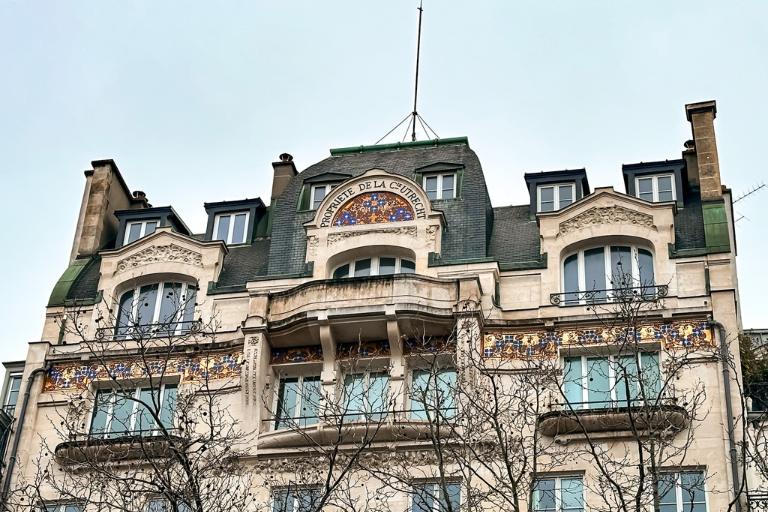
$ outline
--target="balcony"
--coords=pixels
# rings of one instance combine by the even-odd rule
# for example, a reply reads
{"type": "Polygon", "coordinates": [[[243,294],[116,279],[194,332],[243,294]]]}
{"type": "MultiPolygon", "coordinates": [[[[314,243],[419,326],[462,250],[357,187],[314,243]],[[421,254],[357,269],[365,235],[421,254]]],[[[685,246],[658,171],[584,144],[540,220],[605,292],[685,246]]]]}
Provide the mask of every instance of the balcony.
{"type": "Polygon", "coordinates": [[[103,435],[83,434],[79,435],[57,445],[53,453],[57,462],[65,466],[86,463],[118,462],[168,457],[173,453],[173,446],[181,444],[182,438],[172,433],[168,435],[160,435],[156,429],[149,431],[136,431],[122,434],[118,433],[111,434],[106,439],[103,435]]]}
{"type": "Polygon", "coordinates": [[[148,324],[98,328],[96,331],[96,341],[120,341],[143,340],[154,338],[166,338],[174,336],[191,335],[200,332],[202,326],[199,321],[183,321],[178,322],[172,322],[148,324]]]}
{"type": "Polygon", "coordinates": [[[550,303],[555,306],[571,306],[613,303],[644,302],[653,302],[662,299],[668,295],[668,285],[643,285],[645,286],[618,288],[620,289],[600,289],[559,293],[554,293],[550,294],[550,303]]]}
{"type": "Polygon", "coordinates": [[[590,409],[571,409],[566,405],[562,405],[560,409],[541,414],[538,421],[540,433],[549,437],[598,434],[602,433],[637,432],[641,435],[646,432],[663,433],[675,433],[687,427],[690,421],[687,410],[676,404],[673,398],[660,400],[658,404],[648,405],[617,406],[615,402],[607,403],[590,403],[590,409]]]}

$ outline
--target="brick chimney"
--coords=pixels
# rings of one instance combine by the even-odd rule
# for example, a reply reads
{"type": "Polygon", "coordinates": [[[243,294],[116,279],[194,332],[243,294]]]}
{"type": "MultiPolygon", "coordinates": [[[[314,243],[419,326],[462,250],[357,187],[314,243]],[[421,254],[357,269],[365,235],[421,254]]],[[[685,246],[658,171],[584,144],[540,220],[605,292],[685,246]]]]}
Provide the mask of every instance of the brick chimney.
{"type": "Polygon", "coordinates": [[[293,177],[295,177],[298,173],[294,164],[292,154],[284,153],[279,156],[279,161],[272,163],[274,171],[270,205],[274,204],[275,200],[280,197],[287,187],[293,177]]]}
{"type": "Polygon", "coordinates": [[[87,257],[95,254],[115,238],[117,231],[118,223],[114,214],[115,210],[146,208],[148,205],[146,196],[142,191],[132,195],[113,159],[92,161],[93,168],[85,171],[86,183],[83,196],[70,258],[70,263],[78,258],[87,257]]]}
{"type": "MultiPolygon", "coordinates": [[[[714,120],[717,112],[715,100],[686,104],[686,116],[692,127],[693,139],[693,150],[695,154],[696,169],[695,178],[691,176],[688,180],[693,184],[698,182],[701,193],[702,201],[722,200],[722,185],[720,175],[719,162],[714,127],[714,120]]],[[[689,173],[693,170],[689,166],[689,173]]]]}

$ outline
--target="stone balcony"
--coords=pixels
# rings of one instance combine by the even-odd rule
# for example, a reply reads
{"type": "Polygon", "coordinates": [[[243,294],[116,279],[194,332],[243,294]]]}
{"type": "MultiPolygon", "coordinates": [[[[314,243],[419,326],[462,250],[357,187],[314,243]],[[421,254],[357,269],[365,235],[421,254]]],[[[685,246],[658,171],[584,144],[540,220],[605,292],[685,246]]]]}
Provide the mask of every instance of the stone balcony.
{"type": "Polygon", "coordinates": [[[105,438],[100,436],[84,435],[59,443],[54,450],[55,459],[60,464],[66,466],[80,464],[109,463],[117,463],[142,459],[169,457],[172,452],[172,444],[181,442],[181,438],[174,435],[152,435],[126,434],[105,438]]]}

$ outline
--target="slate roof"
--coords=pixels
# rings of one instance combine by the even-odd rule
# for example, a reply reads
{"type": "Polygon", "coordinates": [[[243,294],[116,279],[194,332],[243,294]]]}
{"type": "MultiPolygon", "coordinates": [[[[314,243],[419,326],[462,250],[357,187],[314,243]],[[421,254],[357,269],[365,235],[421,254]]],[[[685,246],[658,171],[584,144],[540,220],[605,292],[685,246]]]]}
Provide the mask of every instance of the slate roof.
{"type": "Polygon", "coordinates": [[[674,219],[675,239],[675,249],[678,251],[706,248],[705,231],[702,205],[699,192],[695,190],[687,190],[684,196],[684,207],[678,209],[674,219]]]}
{"type": "Polygon", "coordinates": [[[231,287],[243,287],[248,282],[266,275],[268,266],[268,257],[271,243],[268,238],[254,240],[250,245],[230,247],[229,252],[225,257],[222,269],[216,286],[219,290],[231,287]]]}
{"type": "Polygon", "coordinates": [[[540,239],[538,226],[536,220],[530,218],[529,205],[524,205],[493,208],[493,227],[488,249],[488,255],[498,261],[502,269],[527,268],[544,265],[540,253],[540,239]]]}

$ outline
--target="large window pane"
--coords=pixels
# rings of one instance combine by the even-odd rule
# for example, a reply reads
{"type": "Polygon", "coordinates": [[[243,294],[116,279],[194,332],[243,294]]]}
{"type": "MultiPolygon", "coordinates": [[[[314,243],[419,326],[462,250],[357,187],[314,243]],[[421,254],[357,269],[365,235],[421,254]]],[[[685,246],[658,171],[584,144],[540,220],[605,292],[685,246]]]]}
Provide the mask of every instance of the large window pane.
{"type": "Polygon", "coordinates": [[[657,178],[658,194],[658,200],[662,202],[667,201],[671,201],[675,198],[673,197],[672,182],[672,176],[661,176],[657,178]]]}
{"type": "Polygon", "coordinates": [[[279,490],[273,494],[273,503],[272,512],[294,512],[293,503],[294,500],[292,495],[290,494],[288,490],[279,490]]]}
{"type": "Polygon", "coordinates": [[[217,240],[221,240],[226,242],[228,238],[231,215],[221,215],[217,218],[219,219],[217,232],[216,237],[217,240]]]}
{"type": "Polygon", "coordinates": [[[457,482],[448,482],[441,486],[440,495],[440,512],[459,512],[460,510],[461,485],[457,482]]]}
{"type": "Polygon", "coordinates": [[[641,199],[652,202],[653,200],[653,178],[642,178],[637,180],[638,188],[638,197],[641,199]]]}
{"type": "Polygon", "coordinates": [[[565,358],[564,365],[564,395],[566,400],[575,409],[581,408],[583,403],[583,380],[582,361],[581,357],[574,357],[572,358],[565,358]]]}
{"type": "Polygon", "coordinates": [[[643,286],[653,286],[655,283],[653,257],[651,252],[644,249],[638,249],[638,265],[640,285],[643,286]]]}
{"type": "Polygon", "coordinates": [[[606,284],[605,280],[606,276],[604,249],[601,247],[590,249],[584,251],[584,261],[585,285],[586,291],[590,291],[601,290],[592,294],[593,299],[597,301],[604,300],[606,296],[605,292],[606,284]]]}
{"type": "Polygon", "coordinates": [[[354,276],[359,277],[369,276],[371,272],[371,259],[364,259],[355,261],[355,265],[354,276]]]}
{"type": "Polygon", "coordinates": [[[163,426],[168,429],[172,429],[174,426],[173,420],[175,408],[177,400],[177,389],[176,385],[166,385],[164,389],[160,414],[160,419],[163,426]]]}
{"type": "Polygon", "coordinates": [[[611,287],[614,289],[622,289],[634,287],[632,266],[632,251],[630,247],[624,246],[613,246],[610,248],[611,254],[611,287]]]}
{"type": "Polygon", "coordinates": [[[160,303],[160,309],[157,322],[163,325],[161,329],[162,333],[173,333],[176,329],[178,320],[181,316],[182,301],[181,297],[182,289],[182,283],[164,283],[162,289],[162,295],[160,303]]]}
{"type": "Polygon", "coordinates": [[[396,269],[396,258],[390,257],[381,257],[379,261],[379,275],[385,275],[394,274],[396,269]]]}
{"type": "Polygon", "coordinates": [[[299,425],[305,426],[318,423],[320,402],[322,395],[320,376],[314,376],[312,377],[304,377],[301,396],[301,409],[300,414],[302,418],[299,425]]]}
{"type": "Polygon", "coordinates": [[[427,410],[429,384],[430,376],[430,372],[425,370],[416,370],[412,372],[411,395],[411,417],[415,419],[424,420],[428,419],[427,410]]]}
{"type": "Polygon", "coordinates": [[[437,191],[437,184],[438,180],[437,176],[429,176],[424,179],[425,186],[425,190],[429,199],[434,200],[438,198],[437,191]]]}
{"type": "Polygon", "coordinates": [[[357,421],[365,411],[365,378],[364,374],[352,374],[345,376],[344,388],[345,404],[345,415],[344,419],[347,421],[357,421]]]}
{"type": "Polygon", "coordinates": [[[580,478],[561,478],[561,502],[562,512],[580,512],[584,510],[583,487],[582,479],[580,478]]]}
{"type": "Polygon", "coordinates": [[[661,392],[662,384],[658,353],[641,353],[641,376],[646,400],[655,402],[661,392]]]}
{"type": "Polygon", "coordinates": [[[386,416],[388,404],[388,396],[389,374],[382,372],[371,373],[369,377],[368,389],[366,390],[368,406],[368,411],[371,419],[378,420],[386,416]]]}
{"type": "Polygon", "coordinates": [[[639,376],[636,357],[632,355],[619,357],[615,359],[614,370],[616,385],[617,406],[624,407],[637,404],[636,400],[639,396],[639,376]]]}
{"type": "Polygon", "coordinates": [[[196,286],[188,285],[187,288],[186,295],[184,298],[184,311],[182,319],[184,323],[183,329],[187,330],[191,328],[190,323],[194,321],[194,311],[196,303],[196,294],[197,290],[196,286]]]}
{"type": "Polygon", "coordinates": [[[246,240],[245,238],[247,214],[243,213],[235,215],[234,220],[234,224],[231,243],[236,244],[244,243],[246,240]]]}
{"type": "Polygon", "coordinates": [[[111,420],[109,427],[109,432],[118,435],[123,435],[131,431],[131,422],[136,402],[133,399],[133,394],[127,391],[126,394],[119,393],[115,393],[113,401],[111,420]]]}
{"type": "Polygon", "coordinates": [[[158,410],[158,406],[160,395],[157,389],[144,388],[140,390],[139,397],[140,402],[136,404],[136,413],[134,422],[133,431],[139,433],[148,433],[154,429],[155,423],[152,412],[158,410]]]}
{"type": "Polygon", "coordinates": [[[286,428],[292,424],[292,420],[296,415],[296,409],[298,404],[299,392],[299,378],[285,378],[280,380],[280,385],[278,397],[276,429],[286,428]]]}
{"type": "Polygon", "coordinates": [[[556,485],[555,479],[540,479],[535,482],[534,487],[534,510],[537,512],[557,512],[556,485]]]}
{"type": "Polygon", "coordinates": [[[113,394],[111,390],[99,390],[96,395],[90,430],[91,434],[95,434],[101,436],[107,432],[107,423],[111,405],[113,394]]]}
{"type": "Polygon", "coordinates": [[[122,295],[120,300],[118,313],[117,316],[117,326],[116,333],[119,337],[128,334],[133,323],[133,305],[134,291],[130,290],[122,295]]]}
{"type": "Polygon", "coordinates": [[[602,408],[611,406],[611,399],[609,365],[608,359],[604,358],[587,358],[587,376],[588,398],[590,408],[602,408]]]}
{"type": "Polygon", "coordinates": [[[157,300],[158,288],[159,284],[150,284],[152,285],[141,286],[138,299],[137,318],[137,324],[144,326],[151,324],[155,321],[154,317],[157,300]]]}
{"type": "Polygon", "coordinates": [[[573,187],[570,185],[561,185],[558,190],[559,196],[559,209],[565,208],[569,205],[574,202],[573,193],[573,187]]]}
{"type": "Polygon", "coordinates": [[[147,221],[145,227],[145,231],[144,236],[147,236],[155,232],[156,228],[157,228],[158,222],[156,221],[147,221]]]}
{"type": "Polygon", "coordinates": [[[425,484],[413,485],[412,503],[411,512],[434,512],[433,508],[434,498],[434,484],[425,483],[425,484]]]}
{"type": "Polygon", "coordinates": [[[564,282],[565,300],[566,304],[578,303],[579,280],[578,261],[578,254],[573,254],[565,259],[563,268],[564,272],[564,282]]]}
{"type": "Polygon", "coordinates": [[[438,372],[436,376],[436,385],[437,385],[435,401],[443,417],[452,417],[456,415],[455,391],[457,380],[457,372],[453,369],[446,369],[438,372]]]}
{"type": "Polygon", "coordinates": [[[320,186],[315,186],[313,189],[312,205],[312,209],[318,209],[326,194],[326,186],[322,185],[320,186]]]}
{"type": "Polygon", "coordinates": [[[700,512],[705,512],[704,476],[702,472],[684,472],[680,474],[680,483],[683,506],[683,511],[700,512]]]}
{"type": "Polygon", "coordinates": [[[554,187],[540,187],[539,190],[540,208],[539,212],[549,212],[554,211],[554,187]]]}
{"type": "Polygon", "coordinates": [[[22,377],[21,375],[14,375],[9,378],[8,393],[5,400],[4,409],[8,414],[13,415],[15,411],[16,404],[17,404],[19,395],[22,377]]]}
{"type": "Polygon", "coordinates": [[[138,223],[131,223],[128,228],[128,236],[125,243],[128,244],[133,242],[139,239],[141,235],[142,224],[137,222],[138,223]]]}
{"type": "Polygon", "coordinates": [[[442,199],[448,199],[453,198],[454,194],[454,175],[450,174],[442,175],[442,199]]]}

